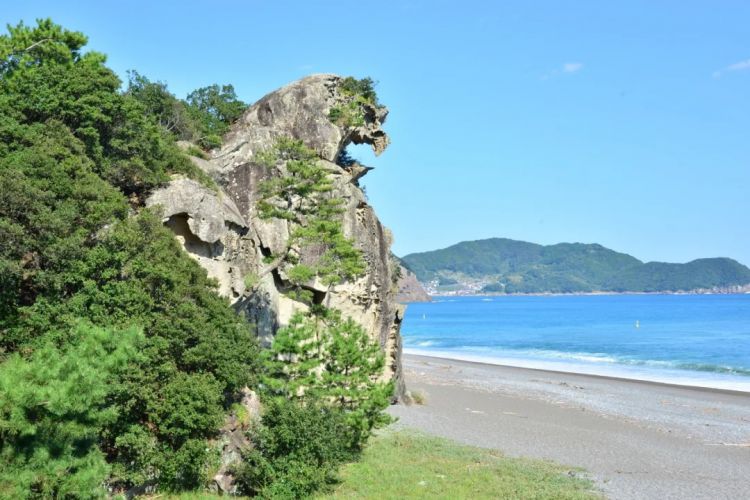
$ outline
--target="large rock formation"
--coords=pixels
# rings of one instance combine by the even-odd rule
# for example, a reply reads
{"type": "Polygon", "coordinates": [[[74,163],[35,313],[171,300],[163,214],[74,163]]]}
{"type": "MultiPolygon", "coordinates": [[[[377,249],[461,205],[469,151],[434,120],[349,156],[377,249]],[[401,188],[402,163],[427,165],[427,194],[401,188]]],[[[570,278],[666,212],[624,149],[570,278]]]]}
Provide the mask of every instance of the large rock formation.
{"type": "Polygon", "coordinates": [[[237,311],[256,325],[262,342],[268,343],[277,329],[286,323],[295,311],[306,309],[305,305],[284,295],[290,287],[283,266],[265,274],[264,258],[284,251],[289,243],[290,229],[286,221],[279,219],[261,219],[256,208],[260,182],[274,173],[259,160],[258,154],[271,150],[279,137],[297,138],[317,152],[334,181],[334,195],[344,201],[343,224],[344,232],[363,253],[367,264],[367,272],[354,282],[348,282],[329,288],[313,283],[309,285],[316,302],[338,309],[364,326],[385,352],[387,361],[385,378],[396,381],[396,396],[403,394],[400,359],[401,343],[399,330],[404,309],[395,302],[395,265],[390,254],[391,234],[380,222],[357,182],[370,169],[359,164],[340,166],[336,161],[349,143],[370,144],[377,155],[388,146],[388,137],[381,128],[388,112],[385,107],[366,104],[363,108],[363,118],[357,126],[334,123],[329,117],[330,109],[346,102],[348,97],[341,91],[342,78],[334,75],[315,75],[300,80],[269,94],[247,109],[225,138],[221,148],[214,151],[208,161],[196,159],[195,163],[214,178],[220,188],[214,191],[187,179],[176,179],[150,196],[146,205],[160,205],[164,218],[184,247],[219,283],[221,293],[229,297],[237,311]]]}
{"type": "Polygon", "coordinates": [[[418,280],[415,274],[402,265],[399,265],[398,273],[396,301],[402,304],[414,302],[431,302],[432,299],[418,280]]]}

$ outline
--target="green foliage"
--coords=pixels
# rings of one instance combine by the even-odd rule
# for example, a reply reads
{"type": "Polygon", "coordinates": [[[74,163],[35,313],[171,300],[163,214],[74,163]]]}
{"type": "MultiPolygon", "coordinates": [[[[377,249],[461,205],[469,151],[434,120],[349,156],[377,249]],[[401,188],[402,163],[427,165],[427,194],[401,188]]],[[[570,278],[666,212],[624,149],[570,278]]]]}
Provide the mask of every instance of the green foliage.
{"type": "Polygon", "coordinates": [[[748,284],[750,280],[750,269],[728,258],[701,259],[684,264],[644,263],[629,255],[613,251],[596,244],[564,243],[547,246],[504,239],[490,239],[457,244],[442,250],[408,255],[402,259],[404,264],[415,273],[421,282],[438,279],[441,285],[450,284],[463,277],[496,281],[484,287],[485,292],[525,293],[552,292],[560,293],[602,291],[635,291],[639,292],[674,291],[748,284]]]}
{"type": "MultiPolygon", "coordinates": [[[[126,329],[134,325],[144,332],[137,354],[109,374],[100,368],[99,379],[106,388],[106,423],[83,411],[55,413],[55,425],[63,429],[69,424],[82,433],[73,458],[87,461],[85,466],[98,486],[108,473],[110,484],[119,489],[157,479],[163,488],[191,488],[201,484],[215,454],[207,451],[207,439],[215,435],[234,394],[243,386],[253,384],[259,358],[253,330],[216,292],[216,284],[197,263],[188,257],[158,216],[146,210],[129,217],[147,191],[168,179],[170,174],[183,173],[200,178],[196,168],[174,143],[175,136],[160,119],[169,115],[167,87],[138,79],[125,94],[118,93],[119,81],[101,54],[80,52],[87,38],[42,20],[33,28],[19,25],[0,38],[0,283],[0,351],[7,355],[0,369],[20,369],[21,355],[31,362],[57,348],[62,360],[77,349],[77,337],[71,333],[82,319],[99,327],[126,329]]],[[[65,474],[53,464],[55,479],[38,479],[46,484],[12,483],[29,494],[64,490],[65,474]]],[[[54,449],[49,456],[67,461],[65,443],[58,445],[53,432],[36,434],[35,450],[54,449]]],[[[78,376],[80,399],[90,402],[91,413],[98,410],[101,398],[100,387],[78,376]]],[[[3,398],[0,404],[7,412],[22,411],[24,400],[3,398]]],[[[77,364],[83,370],[89,362],[111,363],[120,358],[109,352],[77,364]]],[[[70,461],[69,480],[83,484],[76,470],[85,468],[70,461]]],[[[67,373],[51,374],[48,381],[67,381],[67,373]]],[[[3,460],[21,460],[5,447],[3,460]]],[[[0,444],[12,443],[11,437],[3,437],[0,444]]]]}
{"type": "Polygon", "coordinates": [[[99,237],[99,241],[78,264],[80,288],[63,301],[48,297],[38,299],[32,306],[22,309],[22,318],[11,331],[11,337],[27,345],[40,335],[61,343],[65,342],[65,325],[79,317],[86,317],[95,324],[142,325],[146,336],[141,352],[143,356],[131,364],[122,375],[110,401],[119,417],[102,433],[115,478],[129,485],[148,480],[153,471],[167,467],[189,441],[211,437],[220,426],[226,398],[244,386],[253,383],[253,374],[257,369],[258,354],[253,332],[214,291],[214,286],[200,266],[185,255],[179,245],[157,217],[145,211],[140,216],[119,222],[99,237]]]}
{"type": "Polygon", "coordinates": [[[258,284],[260,282],[260,278],[258,274],[254,272],[250,272],[244,277],[243,281],[246,289],[251,290],[255,288],[258,284]]]}
{"type": "Polygon", "coordinates": [[[322,339],[322,350],[325,354],[322,375],[319,385],[319,393],[323,398],[330,399],[335,406],[344,410],[347,418],[352,446],[361,447],[369,437],[373,428],[381,427],[392,420],[382,411],[389,406],[393,390],[392,383],[377,381],[383,372],[385,361],[379,345],[370,338],[362,326],[350,319],[342,320],[335,318],[330,324],[322,339]]]}
{"type": "Polygon", "coordinates": [[[288,325],[278,330],[275,336],[271,347],[263,351],[264,363],[264,373],[262,378],[263,390],[271,396],[279,396],[291,400],[301,400],[304,396],[304,392],[316,390],[319,377],[318,373],[322,364],[322,340],[320,336],[322,327],[318,318],[312,319],[298,313],[293,315],[288,325]]]}
{"type": "Polygon", "coordinates": [[[298,140],[280,137],[272,150],[258,154],[257,161],[268,168],[277,167],[279,174],[263,181],[260,187],[261,198],[257,205],[261,217],[266,219],[275,218],[289,221],[292,225],[289,248],[278,260],[293,265],[287,273],[290,280],[296,287],[296,296],[308,302],[310,296],[299,288],[317,276],[325,284],[329,286],[357,277],[365,271],[366,265],[359,250],[355,248],[353,242],[344,236],[341,218],[341,200],[332,196],[333,186],[329,172],[322,166],[316,153],[298,140]],[[301,263],[297,259],[298,254],[290,252],[293,246],[300,247],[300,254],[309,251],[317,257],[301,263]]]}
{"type": "Polygon", "coordinates": [[[230,406],[230,411],[236,418],[242,428],[248,428],[252,421],[252,418],[246,407],[243,404],[235,403],[230,406]]]}
{"type": "Polygon", "coordinates": [[[199,125],[184,102],[176,98],[168,89],[166,84],[162,82],[151,82],[148,78],[131,69],[128,73],[129,80],[126,94],[134,98],[141,103],[147,115],[152,116],[164,130],[171,133],[178,139],[189,141],[195,141],[199,139],[200,135],[199,125]]]}
{"type": "Polygon", "coordinates": [[[81,324],[69,331],[66,346],[61,348],[46,342],[27,359],[14,353],[0,365],[0,495],[4,498],[97,498],[106,496],[103,487],[109,468],[97,445],[100,431],[117,418],[116,409],[107,404],[115,376],[123,372],[138,355],[137,347],[143,342],[142,334],[134,329],[114,332],[81,324]]]}
{"type": "Polygon", "coordinates": [[[355,96],[374,106],[378,107],[379,105],[377,95],[374,89],[376,83],[371,77],[366,77],[359,80],[350,76],[343,79],[340,84],[340,89],[343,94],[350,96],[355,96]]]}
{"type": "Polygon", "coordinates": [[[365,125],[365,113],[362,106],[362,102],[357,100],[353,100],[342,104],[333,106],[330,110],[328,116],[331,121],[337,124],[347,127],[359,127],[365,125]]]}
{"type": "MultiPolygon", "coordinates": [[[[10,119],[0,121],[0,135],[4,136],[0,150],[0,219],[0,265],[3,285],[0,297],[0,328],[4,330],[12,326],[19,318],[20,307],[31,305],[40,297],[67,297],[80,283],[80,262],[96,243],[96,233],[103,226],[127,215],[127,205],[124,198],[117,190],[93,173],[94,165],[84,153],[85,146],[60,122],[50,121],[43,124],[22,125],[10,119]]],[[[25,340],[7,331],[0,339],[0,348],[13,351],[25,340]]]]}
{"type": "Polygon", "coordinates": [[[197,157],[208,161],[209,157],[204,151],[199,148],[195,146],[191,145],[192,146],[189,146],[186,152],[191,156],[197,157]]]}
{"type": "Polygon", "coordinates": [[[630,291],[634,290],[647,292],[664,291],[685,291],[705,288],[722,287],[750,284],[750,269],[736,261],[728,258],[705,258],[696,260],[683,264],[677,264],[657,262],[651,262],[625,270],[609,283],[609,289],[616,291],[630,291]]]}
{"type": "Polygon", "coordinates": [[[221,143],[221,138],[229,129],[229,125],[240,117],[247,105],[238,99],[232,85],[219,85],[215,84],[192,91],[188,96],[186,102],[188,110],[201,134],[198,140],[199,144],[207,149],[218,147],[221,143]]]}
{"type": "Polygon", "coordinates": [[[149,413],[153,415],[153,422],[159,429],[159,433],[173,442],[181,443],[192,437],[207,437],[219,427],[223,419],[224,412],[221,405],[222,393],[223,388],[211,373],[179,373],[162,388],[162,398],[150,402],[149,413]]]}
{"type": "Polygon", "coordinates": [[[48,19],[38,21],[37,27],[33,30],[26,27],[21,23],[16,26],[8,26],[9,36],[0,37],[0,72],[5,75],[10,74],[16,70],[39,65],[49,62],[61,64],[80,59],[81,55],[80,49],[87,43],[87,37],[81,33],[68,31],[48,19]]]}
{"type": "Polygon", "coordinates": [[[244,462],[237,472],[237,481],[244,493],[269,498],[304,498],[335,483],[338,465],[355,456],[342,437],[348,431],[346,420],[341,410],[312,401],[303,406],[280,398],[270,400],[265,406],[260,425],[252,432],[252,441],[256,446],[244,456],[244,462]]]}
{"type": "Polygon", "coordinates": [[[197,170],[166,135],[165,131],[146,113],[142,104],[131,95],[118,93],[120,82],[115,73],[105,66],[105,56],[93,51],[80,53],[87,38],[79,33],[67,31],[47,20],[41,20],[33,29],[22,24],[9,28],[9,34],[0,36],[0,56],[5,55],[4,62],[0,67],[0,112],[21,124],[43,123],[49,120],[59,120],[84,144],[86,154],[93,163],[95,172],[127,194],[143,192],[166,181],[170,172],[179,172],[195,176],[197,170]]]}
{"type": "MultiPolygon", "coordinates": [[[[341,218],[341,200],[332,196],[333,185],[328,172],[320,163],[316,153],[297,140],[281,137],[272,149],[257,156],[256,161],[268,169],[277,169],[280,174],[264,181],[260,187],[262,197],[258,203],[260,217],[284,219],[292,224],[288,249],[273,262],[287,265],[286,277],[295,286],[290,292],[291,297],[311,305],[310,314],[295,314],[288,325],[278,331],[270,348],[264,352],[263,400],[285,401],[289,412],[315,411],[319,406],[337,412],[342,421],[335,443],[343,449],[356,450],[363,445],[373,428],[389,421],[382,411],[389,403],[392,385],[378,381],[384,366],[384,358],[379,345],[371,341],[364,329],[350,320],[342,321],[339,314],[313,303],[313,293],[302,286],[317,278],[328,287],[359,275],[366,269],[361,253],[343,233],[341,218]]],[[[329,470],[334,470],[337,463],[281,458],[272,451],[260,449],[249,457],[243,473],[247,491],[273,497],[295,498],[321,487],[329,481],[329,470]]],[[[302,430],[289,431],[283,426],[277,429],[266,421],[266,440],[296,437],[302,430]]]]}
{"type": "Polygon", "coordinates": [[[220,146],[222,136],[229,130],[229,126],[240,117],[247,105],[238,99],[232,85],[212,85],[198,89],[190,93],[185,101],[176,98],[168,89],[165,83],[152,81],[135,71],[130,71],[128,88],[126,94],[136,99],[143,107],[148,115],[154,118],[159,125],[177,139],[195,142],[205,149],[210,149],[220,146]]]}
{"type": "Polygon", "coordinates": [[[379,345],[371,340],[366,331],[358,324],[350,319],[342,320],[338,311],[324,310],[315,315],[294,314],[289,325],[278,331],[270,348],[264,351],[266,371],[262,379],[265,397],[277,397],[303,403],[309,400],[322,401],[345,412],[348,427],[346,438],[351,448],[357,448],[364,444],[373,429],[389,422],[389,418],[381,412],[389,405],[393,389],[392,384],[380,381],[384,366],[384,357],[379,345]]]}
{"type": "Polygon", "coordinates": [[[358,80],[352,77],[346,77],[339,82],[339,91],[341,98],[341,102],[330,109],[328,117],[332,122],[345,127],[358,127],[365,125],[365,116],[368,108],[373,107],[380,107],[376,93],[374,89],[375,83],[372,79],[368,77],[358,80]]]}
{"type": "Polygon", "coordinates": [[[293,265],[287,273],[291,282],[297,286],[296,296],[309,302],[309,294],[305,294],[299,287],[317,276],[328,286],[362,275],[366,268],[361,251],[354,247],[352,241],[344,236],[340,217],[341,211],[341,200],[332,196],[333,186],[329,173],[320,163],[317,154],[298,140],[280,137],[272,150],[261,153],[257,161],[269,168],[276,166],[281,173],[262,182],[260,188],[261,198],[258,202],[259,215],[265,219],[275,218],[287,220],[293,224],[288,248],[279,260],[293,265]],[[289,252],[293,246],[299,247],[301,251],[310,250],[317,256],[313,261],[298,263],[296,253],[289,252]]]}

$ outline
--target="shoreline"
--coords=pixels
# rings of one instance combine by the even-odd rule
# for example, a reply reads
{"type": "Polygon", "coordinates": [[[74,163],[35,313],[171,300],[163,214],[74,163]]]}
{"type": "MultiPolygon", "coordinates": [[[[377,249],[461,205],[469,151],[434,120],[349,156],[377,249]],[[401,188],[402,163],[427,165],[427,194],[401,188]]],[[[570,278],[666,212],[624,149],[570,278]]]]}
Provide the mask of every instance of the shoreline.
{"type": "Polygon", "coordinates": [[[746,396],[750,395],[750,377],[712,372],[685,371],[685,373],[674,373],[670,372],[666,375],[673,375],[674,379],[657,378],[665,371],[653,370],[651,374],[646,370],[637,370],[627,365],[603,366],[590,366],[568,362],[559,362],[543,360],[504,358],[496,358],[468,355],[463,356],[459,353],[405,347],[402,352],[406,355],[446,361],[457,361],[481,365],[502,367],[570,375],[578,375],[586,377],[594,377],[625,382],[634,382],[690,389],[701,391],[717,391],[746,396]],[[713,374],[713,378],[696,378],[700,373],[713,374]],[[630,367],[634,376],[625,376],[630,367]],[[638,373],[650,378],[641,378],[635,377],[638,373]],[[612,368],[611,373],[604,373],[607,368],[612,368]],[[684,382],[680,382],[681,377],[684,382]]]}
{"type": "Polygon", "coordinates": [[[682,296],[689,295],[693,296],[716,295],[750,295],[749,291],[730,291],[726,292],[718,291],[702,291],[694,290],[692,291],[666,291],[644,292],[633,291],[623,292],[598,291],[586,292],[534,292],[524,293],[520,292],[512,293],[490,292],[481,293],[472,291],[465,293],[438,293],[434,294],[426,293],[430,298],[453,297],[547,297],[574,296],[630,296],[653,295],[663,295],[668,296],[677,295],[682,296]]]}
{"type": "Polygon", "coordinates": [[[584,467],[600,489],[610,498],[739,498],[750,490],[750,479],[745,472],[750,455],[750,399],[746,393],[716,389],[675,385],[610,377],[506,366],[409,354],[403,357],[405,379],[409,390],[423,392],[427,405],[396,405],[388,411],[399,419],[397,425],[448,438],[460,442],[499,450],[508,455],[552,460],[565,465],[584,467]]]}

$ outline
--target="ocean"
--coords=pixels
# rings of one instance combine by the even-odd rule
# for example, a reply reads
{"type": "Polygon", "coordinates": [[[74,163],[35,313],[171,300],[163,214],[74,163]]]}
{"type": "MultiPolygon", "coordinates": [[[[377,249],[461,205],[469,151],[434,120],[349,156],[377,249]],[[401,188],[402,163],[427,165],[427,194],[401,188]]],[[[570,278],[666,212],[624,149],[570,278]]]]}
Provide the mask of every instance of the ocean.
{"type": "Polygon", "coordinates": [[[550,296],[435,297],[432,303],[409,303],[402,327],[404,352],[495,364],[618,377],[676,384],[737,390],[750,392],[750,295],[570,295],[550,296]]]}

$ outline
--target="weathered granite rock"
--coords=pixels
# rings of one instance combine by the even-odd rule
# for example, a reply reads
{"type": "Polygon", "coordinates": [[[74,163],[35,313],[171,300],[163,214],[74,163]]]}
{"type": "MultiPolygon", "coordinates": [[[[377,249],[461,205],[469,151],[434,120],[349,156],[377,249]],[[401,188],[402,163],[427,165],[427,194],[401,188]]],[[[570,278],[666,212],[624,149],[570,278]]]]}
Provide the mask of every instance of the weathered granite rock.
{"type": "Polygon", "coordinates": [[[348,99],[340,90],[341,78],[334,75],[314,75],[293,83],[267,95],[248,108],[225,137],[222,147],[212,152],[210,160],[193,159],[196,164],[215,179],[220,188],[216,193],[180,178],[148,198],[148,205],[161,205],[167,223],[175,232],[187,251],[220,282],[220,292],[228,296],[237,310],[257,326],[262,343],[270,342],[275,331],[287,322],[295,311],[304,310],[307,306],[284,295],[289,286],[283,267],[265,274],[264,257],[284,252],[288,245],[290,228],[285,220],[263,220],[258,215],[259,184],[273,173],[257,161],[258,153],[270,150],[279,137],[289,137],[301,140],[320,155],[320,160],[331,173],[334,183],[334,194],[344,201],[343,231],[363,253],[367,264],[367,272],[355,281],[343,283],[330,289],[310,283],[309,287],[317,302],[341,310],[344,315],[361,323],[386,353],[387,365],[383,378],[395,380],[397,397],[403,394],[400,356],[401,350],[400,327],[404,308],[395,302],[396,278],[390,251],[391,239],[389,231],[381,224],[358,184],[358,180],[371,169],[362,165],[340,166],[334,162],[349,143],[370,144],[377,155],[388,146],[389,139],[381,127],[388,114],[386,107],[369,105],[364,108],[364,125],[346,126],[329,120],[329,110],[348,99]]]}
{"type": "Polygon", "coordinates": [[[233,468],[242,462],[242,453],[252,448],[252,444],[247,436],[247,431],[260,420],[260,401],[257,394],[247,388],[243,390],[240,402],[227,417],[224,425],[221,430],[218,445],[221,451],[219,468],[213,479],[212,490],[221,492],[225,494],[233,495],[237,493],[237,487],[234,480],[233,468]]]}
{"type": "Polygon", "coordinates": [[[176,215],[183,214],[187,215],[187,222],[191,233],[205,243],[216,243],[227,233],[228,225],[233,224],[239,228],[247,228],[246,224],[232,200],[220,193],[215,193],[193,180],[184,178],[179,178],[171,181],[167,187],[155,191],[146,201],[147,206],[161,205],[163,209],[163,213],[166,219],[176,215]]]}
{"type": "Polygon", "coordinates": [[[166,186],[152,193],[146,201],[146,206],[160,210],[166,225],[170,227],[187,252],[207,270],[209,276],[218,280],[220,293],[235,300],[245,292],[243,277],[247,271],[246,261],[256,254],[252,239],[243,237],[247,234],[248,225],[232,200],[225,193],[207,188],[195,181],[183,178],[176,178],[166,186]]]}

